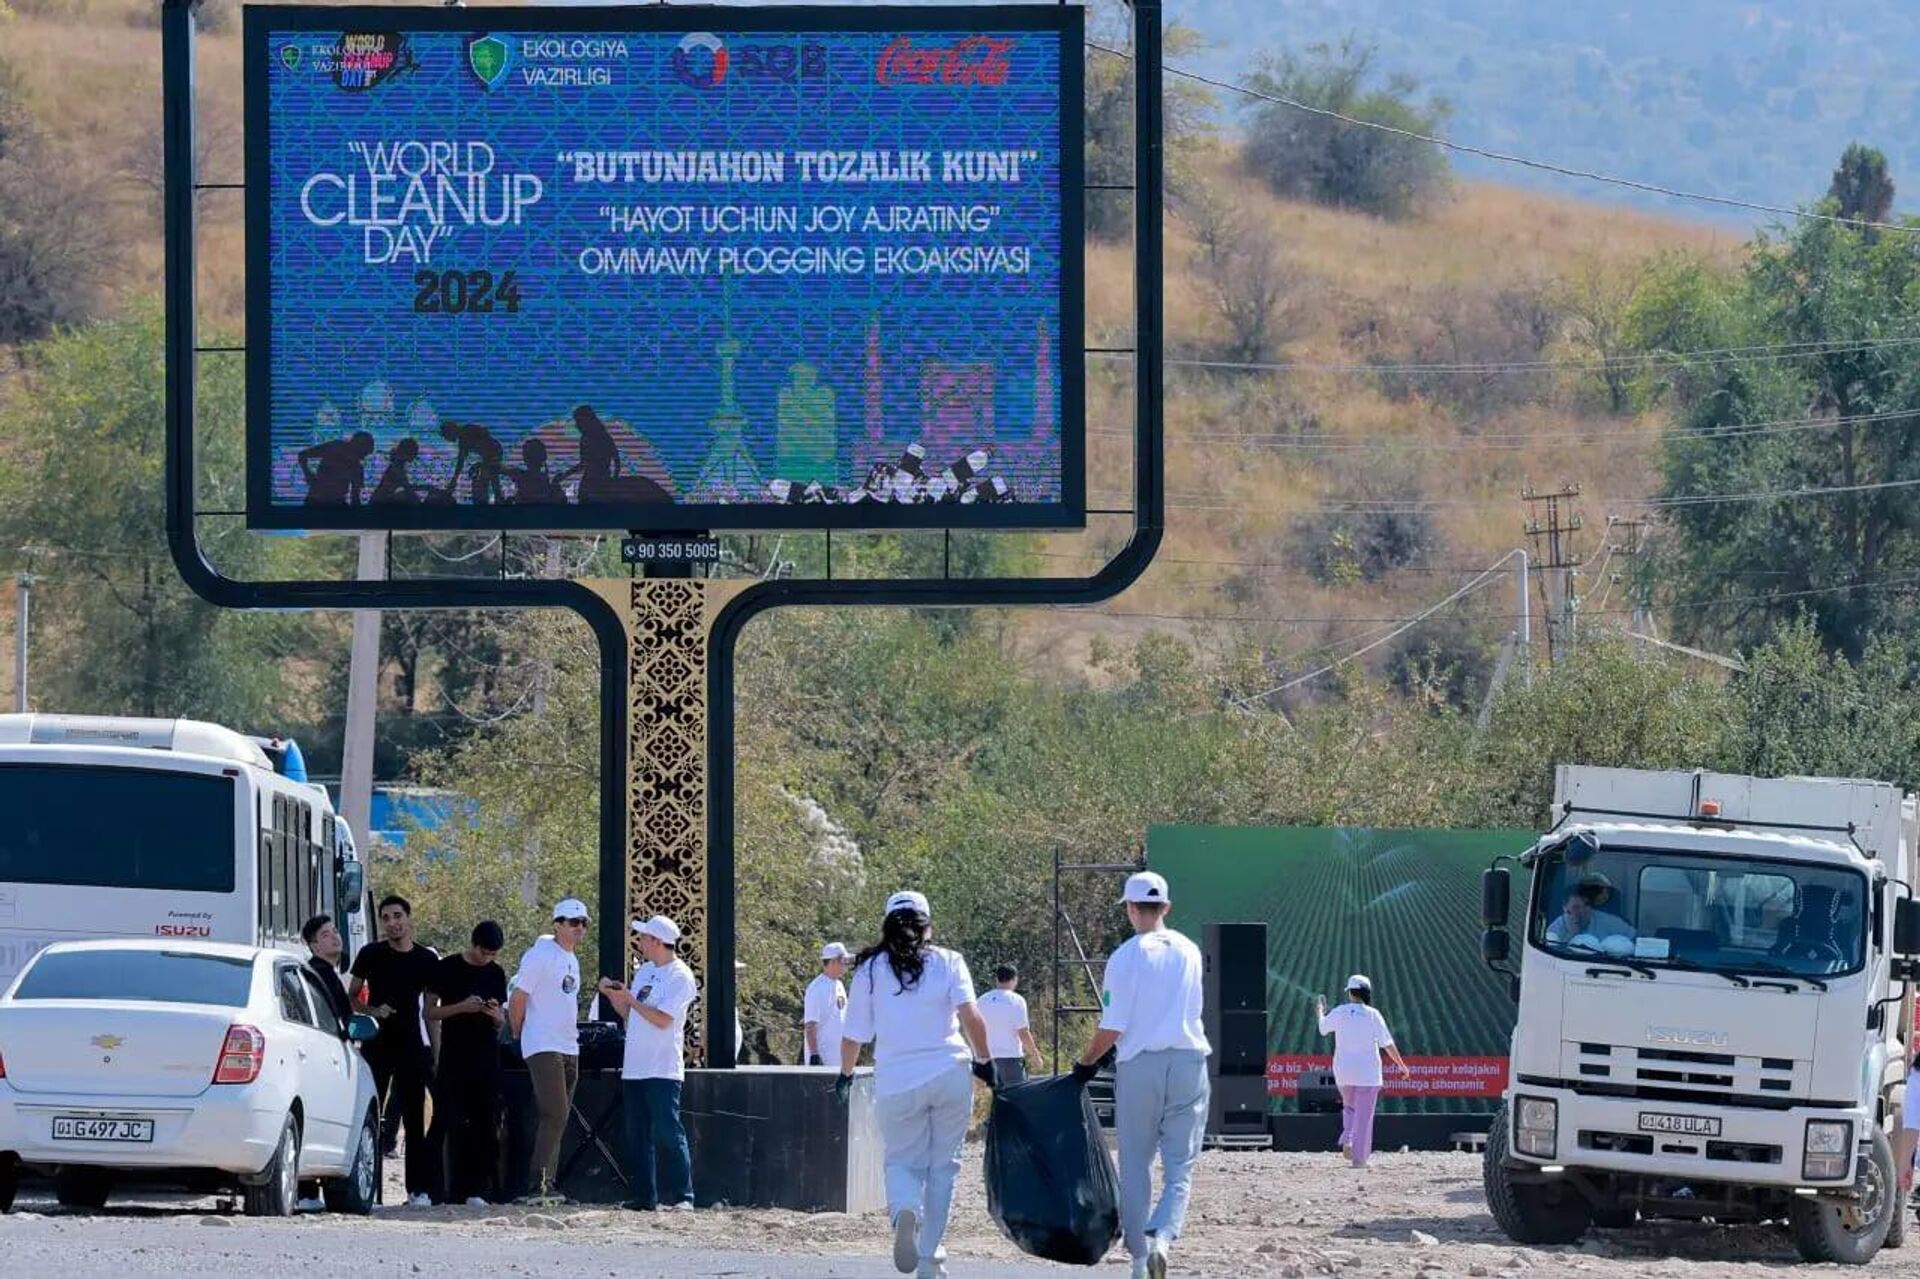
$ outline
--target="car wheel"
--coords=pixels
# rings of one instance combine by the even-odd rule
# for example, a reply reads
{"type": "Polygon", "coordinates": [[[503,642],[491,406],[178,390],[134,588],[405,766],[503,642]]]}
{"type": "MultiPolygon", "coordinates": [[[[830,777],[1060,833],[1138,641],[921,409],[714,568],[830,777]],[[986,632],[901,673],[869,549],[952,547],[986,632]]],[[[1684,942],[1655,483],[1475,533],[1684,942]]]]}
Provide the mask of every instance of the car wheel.
{"type": "Polygon", "coordinates": [[[300,1148],[300,1133],[297,1121],[290,1114],[284,1122],[279,1143],[258,1184],[244,1185],[244,1213],[249,1216],[292,1216],[298,1201],[298,1163],[300,1148]]]}
{"type": "Polygon", "coordinates": [[[377,1110],[370,1108],[362,1125],[347,1174],[324,1182],[322,1193],[329,1211],[358,1215],[368,1215],[377,1200],[380,1178],[380,1142],[377,1110]]]}
{"type": "Polygon", "coordinates": [[[18,1158],[11,1154],[0,1155],[0,1214],[11,1210],[18,1188],[20,1172],[18,1158]]]}
{"type": "Polygon", "coordinates": [[[97,1210],[105,1205],[112,1188],[112,1176],[106,1169],[87,1166],[64,1166],[59,1169],[55,1178],[56,1198],[63,1207],[97,1210]]]}

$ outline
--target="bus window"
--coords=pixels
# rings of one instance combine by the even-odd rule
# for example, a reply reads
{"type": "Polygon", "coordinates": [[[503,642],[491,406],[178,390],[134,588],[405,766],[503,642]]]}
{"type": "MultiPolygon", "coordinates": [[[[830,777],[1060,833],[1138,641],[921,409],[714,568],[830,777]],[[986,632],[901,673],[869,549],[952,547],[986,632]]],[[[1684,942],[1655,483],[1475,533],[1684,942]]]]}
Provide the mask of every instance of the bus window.
{"type": "Polygon", "coordinates": [[[267,880],[268,910],[263,922],[263,931],[270,936],[281,937],[286,935],[285,874],[285,844],[286,806],[284,797],[275,794],[272,802],[273,816],[267,880]]]}
{"type": "Polygon", "coordinates": [[[0,766],[0,883],[113,887],[231,894],[237,878],[232,833],[238,817],[235,785],[229,777],[154,769],[13,763],[0,766]],[[129,820],[129,815],[148,815],[153,820],[129,820]]]}

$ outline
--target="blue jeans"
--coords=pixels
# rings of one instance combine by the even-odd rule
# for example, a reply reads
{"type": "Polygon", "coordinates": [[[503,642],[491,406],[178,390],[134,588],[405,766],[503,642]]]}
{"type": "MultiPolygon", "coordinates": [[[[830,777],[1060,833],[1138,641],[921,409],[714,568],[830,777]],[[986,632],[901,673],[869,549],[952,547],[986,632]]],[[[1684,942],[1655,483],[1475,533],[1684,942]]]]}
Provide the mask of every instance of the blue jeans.
{"type": "Polygon", "coordinates": [[[693,1201],[689,1149],[680,1113],[681,1081],[669,1079],[627,1079],[622,1081],[622,1101],[630,1160],[630,1199],[649,1206],[693,1201]]]}

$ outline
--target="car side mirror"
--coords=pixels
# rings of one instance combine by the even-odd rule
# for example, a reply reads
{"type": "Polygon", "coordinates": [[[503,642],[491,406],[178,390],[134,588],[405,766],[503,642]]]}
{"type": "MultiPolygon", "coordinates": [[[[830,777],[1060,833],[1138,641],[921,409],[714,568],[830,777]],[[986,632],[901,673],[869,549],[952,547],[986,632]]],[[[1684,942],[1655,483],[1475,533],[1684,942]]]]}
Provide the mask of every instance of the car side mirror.
{"type": "Polygon", "coordinates": [[[364,867],[359,861],[344,861],[339,866],[339,893],[344,913],[356,914],[361,910],[364,891],[364,867]]]}
{"type": "Polygon", "coordinates": [[[363,1043],[375,1040],[379,1031],[379,1022],[371,1016],[363,1014],[355,1014],[349,1018],[346,1030],[346,1038],[352,1042],[363,1043]]]}
{"type": "Polygon", "coordinates": [[[1497,965],[1505,962],[1509,958],[1510,940],[1507,931],[1503,928],[1488,928],[1483,932],[1481,940],[1481,949],[1483,960],[1490,965],[1497,965]]]}
{"type": "Polygon", "coordinates": [[[1505,867],[1494,867],[1483,871],[1481,881],[1483,926],[1489,929],[1504,929],[1508,923],[1510,891],[1510,873],[1505,867]]]}
{"type": "Polygon", "coordinates": [[[1896,905],[1893,949],[1896,954],[1909,957],[1920,956],[1920,900],[1909,897],[1899,900],[1896,905]]]}

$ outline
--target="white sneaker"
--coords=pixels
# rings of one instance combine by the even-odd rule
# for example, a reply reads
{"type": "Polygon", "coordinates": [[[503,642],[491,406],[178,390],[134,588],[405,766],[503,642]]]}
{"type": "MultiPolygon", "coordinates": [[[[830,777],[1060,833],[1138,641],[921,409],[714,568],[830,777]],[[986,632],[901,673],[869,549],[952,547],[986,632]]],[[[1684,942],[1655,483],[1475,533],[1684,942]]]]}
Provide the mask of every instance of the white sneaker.
{"type": "Polygon", "coordinates": [[[433,1206],[429,1196],[423,1193],[414,1193],[407,1198],[407,1208],[425,1208],[433,1206]]]}
{"type": "Polygon", "coordinates": [[[921,1263],[918,1267],[916,1273],[916,1279],[948,1279],[948,1272],[943,1261],[935,1260],[921,1263]]]}
{"type": "Polygon", "coordinates": [[[468,1197],[465,1201],[465,1206],[472,1208],[486,1208],[492,1206],[488,1201],[478,1196],[468,1197]]]}
{"type": "Polygon", "coordinates": [[[316,1198],[304,1198],[297,1201],[296,1206],[296,1212],[320,1212],[325,1210],[325,1205],[323,1200],[316,1198]]]}
{"type": "Polygon", "coordinates": [[[660,1211],[678,1213],[684,1212],[689,1213],[694,1211],[694,1205],[687,1201],[680,1201],[670,1204],[662,1205],[660,1211]]]}
{"type": "Polygon", "coordinates": [[[1162,1236],[1154,1235],[1149,1237],[1148,1254],[1146,1259],[1148,1279],[1166,1279],[1168,1262],[1169,1246],[1162,1236]]]}
{"type": "Polygon", "coordinates": [[[894,1222],[893,1260],[897,1270],[903,1274],[914,1274],[919,1265],[918,1234],[918,1222],[916,1210],[909,1208],[900,1211],[894,1222]]]}

